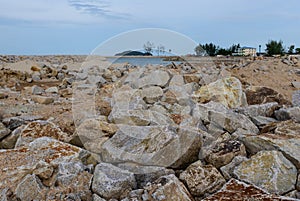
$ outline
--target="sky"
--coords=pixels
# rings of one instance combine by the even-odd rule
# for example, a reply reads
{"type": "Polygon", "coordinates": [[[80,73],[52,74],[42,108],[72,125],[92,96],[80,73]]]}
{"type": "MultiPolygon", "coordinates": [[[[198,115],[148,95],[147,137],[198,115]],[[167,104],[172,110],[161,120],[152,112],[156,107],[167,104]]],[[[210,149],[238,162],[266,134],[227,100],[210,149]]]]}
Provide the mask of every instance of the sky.
{"type": "Polygon", "coordinates": [[[286,47],[293,45],[300,48],[300,0],[251,0],[196,0],[174,1],[166,0],[162,1],[156,0],[149,1],[135,0],[14,0],[0,0],[0,54],[38,55],[55,54],[90,54],[94,52],[101,54],[113,54],[120,51],[142,49],[144,44],[149,40],[156,45],[161,44],[179,54],[193,53],[195,44],[212,42],[222,47],[227,47],[239,43],[243,46],[257,47],[261,44],[263,49],[269,40],[282,40],[286,47]]]}

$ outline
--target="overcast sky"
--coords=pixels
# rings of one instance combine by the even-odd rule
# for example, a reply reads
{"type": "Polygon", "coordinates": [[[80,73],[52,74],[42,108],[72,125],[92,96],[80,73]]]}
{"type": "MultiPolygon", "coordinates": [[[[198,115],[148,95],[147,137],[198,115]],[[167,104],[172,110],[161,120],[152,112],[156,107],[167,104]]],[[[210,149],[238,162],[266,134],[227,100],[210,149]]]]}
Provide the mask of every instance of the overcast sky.
{"type": "MultiPolygon", "coordinates": [[[[270,39],[283,40],[285,46],[295,45],[300,48],[300,0],[289,0],[285,1],[279,0],[196,0],[174,1],[166,0],[162,1],[156,0],[148,1],[134,0],[29,0],[0,0],[0,54],[89,54],[102,43],[119,34],[132,30],[146,28],[161,28],[171,30],[187,36],[197,43],[207,43],[212,42],[223,47],[227,47],[234,43],[239,43],[243,46],[257,47],[261,44],[264,50],[266,44],[270,39]]],[[[127,40],[128,49],[134,49],[142,42],[133,38],[131,47],[127,40]]],[[[190,50],[178,50],[178,54],[190,53],[194,50],[191,46],[190,50]]],[[[170,41],[165,46],[169,49],[170,41]]],[[[173,41],[180,46],[180,42],[173,41]]],[[[140,44],[141,49],[144,44],[140,44]]]]}

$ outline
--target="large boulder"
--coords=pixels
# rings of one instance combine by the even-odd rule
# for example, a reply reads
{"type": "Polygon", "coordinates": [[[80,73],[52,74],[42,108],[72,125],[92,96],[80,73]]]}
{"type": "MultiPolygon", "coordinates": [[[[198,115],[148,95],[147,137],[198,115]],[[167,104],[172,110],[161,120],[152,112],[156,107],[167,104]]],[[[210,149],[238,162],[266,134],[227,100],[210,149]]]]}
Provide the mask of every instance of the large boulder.
{"type": "Polygon", "coordinates": [[[281,152],[275,151],[262,151],[251,157],[251,159],[243,162],[238,166],[234,169],[234,174],[238,179],[260,187],[271,193],[275,193],[281,195],[295,189],[295,186],[297,178],[297,170],[295,166],[291,162],[285,158],[281,152]]]}
{"type": "Polygon", "coordinates": [[[24,129],[21,132],[20,136],[17,141],[16,146],[17,147],[19,147],[27,144],[33,141],[38,138],[43,137],[48,137],[61,141],[65,142],[69,142],[71,138],[65,133],[61,131],[61,129],[51,122],[43,121],[35,121],[37,122],[32,122],[26,125],[24,129]]]}
{"type": "Polygon", "coordinates": [[[94,173],[94,177],[93,179],[92,188],[93,192],[104,198],[109,199],[113,198],[118,199],[119,199],[126,196],[132,189],[136,188],[136,181],[133,173],[121,169],[111,164],[103,163],[101,163],[96,166],[94,173]]]}
{"type": "Polygon", "coordinates": [[[230,78],[224,78],[216,81],[205,86],[203,86],[197,91],[193,94],[194,99],[201,103],[205,103],[210,101],[214,101],[219,102],[226,106],[230,108],[235,108],[246,105],[246,101],[245,96],[242,89],[242,85],[241,83],[237,78],[233,77],[228,77],[230,78]]]}
{"type": "Polygon", "coordinates": [[[281,201],[294,201],[295,199],[274,195],[267,192],[256,186],[247,184],[243,182],[233,179],[231,179],[221,190],[214,194],[202,200],[202,201],[206,201],[227,200],[233,200],[248,201],[252,200],[281,201]]]}
{"type": "Polygon", "coordinates": [[[186,170],[181,173],[179,178],[186,184],[189,190],[193,196],[200,197],[208,193],[213,193],[222,188],[222,187],[226,182],[219,171],[214,167],[211,165],[204,165],[199,161],[197,161],[189,166],[186,170]]]}
{"type": "Polygon", "coordinates": [[[300,153],[300,145],[299,128],[300,124],[296,124],[290,121],[291,122],[282,122],[274,126],[273,129],[275,130],[273,134],[271,133],[266,133],[259,135],[240,135],[239,138],[244,144],[246,147],[247,152],[252,153],[250,154],[255,154],[260,151],[267,150],[276,150],[280,151],[298,168],[300,168],[300,155],[297,153],[300,153]]]}
{"type": "Polygon", "coordinates": [[[267,87],[257,86],[250,86],[252,87],[248,87],[245,92],[247,97],[247,100],[249,105],[262,104],[272,102],[276,102],[280,104],[281,105],[289,105],[291,104],[284,96],[273,89],[267,87]]]}
{"type": "MultiPolygon", "coordinates": [[[[54,172],[53,168],[57,168],[61,163],[76,162],[85,162],[89,156],[88,152],[77,147],[46,137],[41,137],[33,141],[22,147],[8,150],[0,150],[0,161],[5,161],[0,168],[0,189],[8,188],[13,194],[16,194],[20,197],[26,197],[29,192],[36,192],[31,195],[35,195],[40,199],[40,192],[46,198],[47,193],[55,189],[59,192],[64,192],[65,194],[81,192],[77,189],[83,186],[88,186],[92,175],[88,175],[88,180],[82,180],[76,175],[72,183],[78,186],[74,185],[73,188],[68,189],[70,186],[65,186],[55,187],[57,175],[52,173],[54,172]],[[35,190],[31,189],[32,185],[35,190]],[[37,189],[33,186],[39,187],[37,189]],[[44,186],[50,187],[48,189],[44,186]],[[41,185],[40,179],[42,183],[41,185]]],[[[31,199],[30,195],[28,199],[31,199]]]]}
{"type": "Polygon", "coordinates": [[[146,127],[119,125],[119,129],[113,137],[108,140],[103,144],[101,154],[104,161],[112,163],[129,162],[137,163],[142,165],[146,165],[168,167],[178,167],[187,164],[196,160],[202,144],[201,133],[192,130],[167,126],[150,126],[146,127]]]}

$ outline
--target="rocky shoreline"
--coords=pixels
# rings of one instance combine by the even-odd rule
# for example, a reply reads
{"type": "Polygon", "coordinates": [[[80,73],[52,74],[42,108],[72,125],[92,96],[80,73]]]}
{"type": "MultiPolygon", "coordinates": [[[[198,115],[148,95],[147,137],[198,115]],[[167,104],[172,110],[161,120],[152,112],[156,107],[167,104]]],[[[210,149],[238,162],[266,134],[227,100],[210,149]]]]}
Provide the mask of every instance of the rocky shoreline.
{"type": "Polygon", "coordinates": [[[110,64],[102,59],[94,61],[94,57],[74,56],[55,56],[35,57],[1,56],[0,89],[0,201],[13,200],[50,200],[139,201],[258,200],[300,200],[300,66],[297,58],[263,58],[224,62],[188,62],[178,65],[138,67],[127,64],[110,64]]]}

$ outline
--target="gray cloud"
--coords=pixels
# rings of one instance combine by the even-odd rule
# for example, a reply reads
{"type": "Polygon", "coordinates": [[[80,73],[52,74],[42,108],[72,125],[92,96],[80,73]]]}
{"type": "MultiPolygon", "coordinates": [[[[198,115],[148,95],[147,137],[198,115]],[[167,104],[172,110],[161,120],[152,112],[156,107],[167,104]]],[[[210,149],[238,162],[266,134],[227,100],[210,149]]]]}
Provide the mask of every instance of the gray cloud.
{"type": "Polygon", "coordinates": [[[125,13],[121,13],[112,11],[110,3],[108,1],[100,0],[68,0],[69,4],[73,7],[74,7],[79,11],[83,13],[89,14],[95,16],[102,17],[110,19],[127,19],[131,16],[129,14],[125,13]]]}

